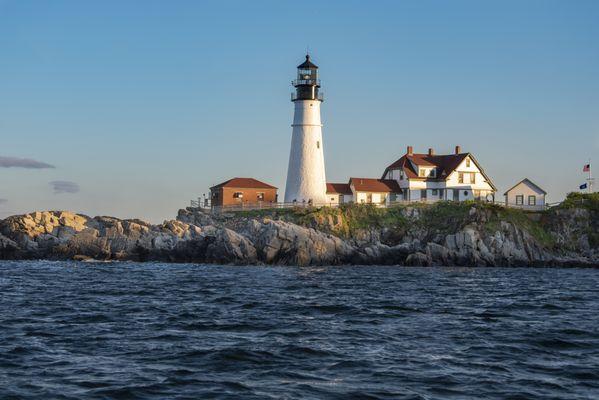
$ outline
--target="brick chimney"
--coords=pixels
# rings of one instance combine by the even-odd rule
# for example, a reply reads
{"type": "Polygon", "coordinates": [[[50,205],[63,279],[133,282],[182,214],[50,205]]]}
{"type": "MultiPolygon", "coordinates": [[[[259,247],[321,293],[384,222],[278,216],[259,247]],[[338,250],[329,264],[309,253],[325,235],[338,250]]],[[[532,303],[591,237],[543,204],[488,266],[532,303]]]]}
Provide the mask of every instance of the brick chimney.
{"type": "Polygon", "coordinates": [[[457,145],[456,147],[455,145],[455,154],[460,154],[461,152],[461,146],[457,145]]]}
{"type": "Polygon", "coordinates": [[[435,153],[433,148],[429,148],[428,150],[428,154],[429,156],[433,156],[435,153]]]}
{"type": "Polygon", "coordinates": [[[407,155],[413,155],[413,147],[411,146],[407,146],[407,155]]]}

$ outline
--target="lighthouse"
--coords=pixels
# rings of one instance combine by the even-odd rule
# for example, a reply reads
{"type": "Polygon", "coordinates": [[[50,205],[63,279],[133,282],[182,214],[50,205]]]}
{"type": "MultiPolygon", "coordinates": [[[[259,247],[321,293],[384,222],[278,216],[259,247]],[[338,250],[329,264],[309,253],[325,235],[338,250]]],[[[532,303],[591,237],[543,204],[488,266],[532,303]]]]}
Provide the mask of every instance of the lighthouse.
{"type": "Polygon", "coordinates": [[[318,67],[310,61],[310,56],[306,55],[305,61],[297,67],[297,78],[292,83],[296,92],[292,94],[291,99],[294,104],[294,117],[292,127],[292,136],[285,194],[285,202],[321,204],[326,202],[326,183],[320,111],[320,106],[323,100],[320,90],[320,81],[318,77],[318,67]]]}

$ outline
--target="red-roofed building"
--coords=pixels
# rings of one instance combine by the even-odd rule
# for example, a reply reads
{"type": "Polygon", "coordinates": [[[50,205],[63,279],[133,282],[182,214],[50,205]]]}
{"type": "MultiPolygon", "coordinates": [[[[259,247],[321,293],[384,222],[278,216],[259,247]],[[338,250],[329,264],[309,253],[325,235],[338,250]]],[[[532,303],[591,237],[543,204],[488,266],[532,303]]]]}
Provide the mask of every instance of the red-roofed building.
{"type": "Polygon", "coordinates": [[[353,193],[353,201],[357,203],[363,203],[386,204],[396,201],[402,192],[400,187],[396,181],[388,179],[358,178],[353,177],[348,181],[353,193]]]}
{"type": "Polygon", "coordinates": [[[396,181],[402,190],[402,199],[408,201],[428,201],[449,200],[460,201],[477,199],[488,200],[494,200],[496,188],[481,166],[471,153],[462,152],[460,146],[456,146],[454,154],[436,155],[432,147],[426,154],[414,153],[412,146],[408,146],[406,154],[385,169],[382,178],[396,181]]]}
{"type": "Polygon", "coordinates": [[[233,178],[210,188],[211,206],[218,206],[245,205],[268,203],[277,203],[277,188],[271,185],[252,178],[233,178]]]}
{"type": "Polygon", "coordinates": [[[335,204],[339,204],[346,203],[352,201],[353,195],[350,185],[346,183],[327,183],[326,185],[327,189],[326,196],[328,203],[335,204]]]}
{"type": "Polygon", "coordinates": [[[352,177],[347,184],[339,183],[327,183],[327,197],[332,204],[351,203],[349,202],[360,203],[387,204],[391,202],[396,201],[401,194],[401,189],[396,181],[392,180],[371,178],[358,178],[352,177]]]}

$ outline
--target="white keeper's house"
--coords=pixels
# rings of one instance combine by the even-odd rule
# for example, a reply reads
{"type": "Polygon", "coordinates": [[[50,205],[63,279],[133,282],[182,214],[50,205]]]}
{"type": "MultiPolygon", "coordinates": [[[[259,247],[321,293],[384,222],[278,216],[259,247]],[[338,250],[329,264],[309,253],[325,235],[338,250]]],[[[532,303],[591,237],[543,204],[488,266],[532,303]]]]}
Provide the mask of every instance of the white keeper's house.
{"type": "Polygon", "coordinates": [[[402,190],[401,196],[404,201],[426,201],[451,200],[455,201],[476,200],[494,201],[497,189],[480,164],[471,153],[461,151],[460,146],[456,146],[454,154],[436,154],[432,148],[426,153],[413,153],[413,146],[408,146],[406,154],[386,168],[381,179],[396,181],[402,190]]]}
{"type": "Polygon", "coordinates": [[[494,201],[496,188],[479,163],[471,153],[462,153],[460,146],[455,146],[455,154],[436,155],[431,148],[426,154],[414,153],[412,146],[408,146],[406,154],[386,168],[381,179],[365,178],[350,178],[349,183],[327,183],[327,202],[331,204],[350,203],[361,203],[388,204],[400,201],[420,201],[433,202],[443,200],[457,201],[474,200],[494,201]]]}

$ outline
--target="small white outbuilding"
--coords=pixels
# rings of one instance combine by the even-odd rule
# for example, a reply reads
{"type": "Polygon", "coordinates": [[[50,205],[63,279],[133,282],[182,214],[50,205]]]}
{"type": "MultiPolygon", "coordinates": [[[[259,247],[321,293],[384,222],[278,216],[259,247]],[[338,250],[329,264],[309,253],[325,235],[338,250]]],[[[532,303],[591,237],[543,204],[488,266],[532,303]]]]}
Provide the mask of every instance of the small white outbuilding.
{"type": "Polygon", "coordinates": [[[543,209],[545,206],[546,191],[536,184],[527,178],[524,178],[504,193],[506,206],[535,210],[543,209]]]}

